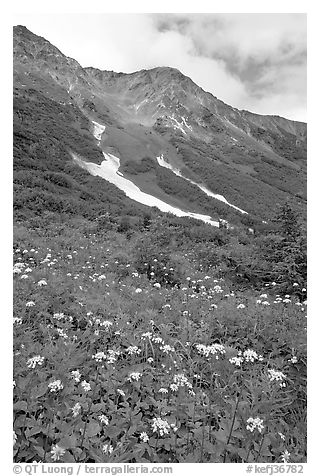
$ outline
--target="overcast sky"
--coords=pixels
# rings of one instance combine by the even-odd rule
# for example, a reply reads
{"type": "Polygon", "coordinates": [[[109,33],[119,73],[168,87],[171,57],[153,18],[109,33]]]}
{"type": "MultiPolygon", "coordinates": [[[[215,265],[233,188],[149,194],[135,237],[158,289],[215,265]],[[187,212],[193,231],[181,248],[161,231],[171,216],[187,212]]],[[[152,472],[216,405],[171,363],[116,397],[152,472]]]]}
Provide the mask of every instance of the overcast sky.
{"type": "Polygon", "coordinates": [[[61,50],[65,54],[75,59],[83,66],[93,66],[101,69],[128,72],[160,66],[169,66],[177,68],[203,88],[232,106],[262,114],[274,114],[301,121],[306,121],[306,35],[306,15],[301,13],[203,14],[103,14],[70,14],[14,15],[14,24],[22,24],[36,34],[44,37],[61,50]]]}

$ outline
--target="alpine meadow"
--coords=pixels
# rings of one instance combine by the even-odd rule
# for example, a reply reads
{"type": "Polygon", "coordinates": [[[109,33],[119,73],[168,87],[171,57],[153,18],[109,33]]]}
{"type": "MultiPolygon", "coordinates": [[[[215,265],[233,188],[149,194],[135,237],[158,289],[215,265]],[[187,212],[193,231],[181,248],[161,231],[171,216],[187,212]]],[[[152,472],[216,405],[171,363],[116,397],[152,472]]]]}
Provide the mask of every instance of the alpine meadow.
{"type": "Polygon", "coordinates": [[[20,25],[13,28],[14,77],[13,106],[14,247],[13,252],[13,459],[15,463],[301,463],[307,462],[307,263],[306,228],[307,124],[278,116],[256,114],[227,105],[177,69],[163,66],[126,73],[83,67],[46,40],[20,25]]]}

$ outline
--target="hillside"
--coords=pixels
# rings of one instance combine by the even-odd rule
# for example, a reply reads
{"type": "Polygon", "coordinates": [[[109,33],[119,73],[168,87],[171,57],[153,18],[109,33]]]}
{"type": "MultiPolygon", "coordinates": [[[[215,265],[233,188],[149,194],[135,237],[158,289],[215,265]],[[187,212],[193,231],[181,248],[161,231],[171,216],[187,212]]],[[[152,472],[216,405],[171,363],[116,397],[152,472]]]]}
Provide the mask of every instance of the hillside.
{"type": "MultiPolygon", "coordinates": [[[[81,67],[77,61],[67,57],[46,40],[33,34],[24,27],[14,27],[14,90],[15,134],[20,152],[15,155],[15,165],[20,171],[17,181],[22,192],[21,176],[32,166],[27,164],[26,151],[32,151],[40,160],[32,165],[47,183],[49,178],[40,171],[43,164],[43,153],[49,163],[55,153],[60,159],[54,162],[55,172],[70,175],[70,170],[75,168],[71,153],[78,154],[86,162],[101,164],[104,159],[102,152],[111,153],[120,160],[120,172],[143,192],[187,212],[208,215],[214,220],[224,218],[233,223],[248,223],[266,221],[272,216],[277,205],[289,201],[301,216],[305,216],[306,196],[306,125],[274,116],[261,116],[232,108],[200,88],[189,78],[172,68],[157,68],[126,74],[81,67]],[[44,133],[41,153],[39,143],[33,145],[33,139],[22,137],[19,131],[22,121],[24,131],[29,130],[31,135],[44,133]],[[100,141],[94,139],[94,122],[105,128],[100,141]],[[158,157],[162,157],[169,167],[160,167],[158,157]],[[179,170],[180,176],[174,175],[169,168],[179,170]],[[235,211],[236,207],[246,211],[248,215],[235,211]],[[212,196],[204,193],[203,187],[210,191],[212,196]],[[45,121],[37,119],[46,115],[45,121]]],[[[130,203],[118,189],[111,194],[119,197],[127,207],[141,209],[137,202],[130,203]]],[[[93,184],[98,180],[87,177],[87,181],[93,184]]],[[[107,190],[114,189],[110,184],[106,184],[107,190]]]]}

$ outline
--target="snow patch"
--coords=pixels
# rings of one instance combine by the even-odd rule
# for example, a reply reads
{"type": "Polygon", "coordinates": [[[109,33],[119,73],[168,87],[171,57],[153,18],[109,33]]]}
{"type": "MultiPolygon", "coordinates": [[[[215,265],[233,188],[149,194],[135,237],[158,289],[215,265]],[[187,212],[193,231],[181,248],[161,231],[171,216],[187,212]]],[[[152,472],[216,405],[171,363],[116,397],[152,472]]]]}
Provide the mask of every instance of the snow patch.
{"type": "Polygon", "coordinates": [[[92,125],[93,123],[94,129],[93,134],[94,136],[99,142],[100,143],[102,135],[105,129],[105,126],[98,123],[92,120],[92,125]]]}
{"type": "Polygon", "coordinates": [[[219,222],[212,220],[210,216],[184,211],[140,190],[133,182],[123,177],[121,173],[118,170],[120,166],[120,159],[111,154],[103,153],[105,159],[100,165],[90,162],[86,162],[79,158],[76,154],[72,154],[73,159],[77,162],[78,165],[85,169],[94,176],[99,176],[112,183],[125,193],[127,197],[147,206],[152,207],[156,207],[163,212],[171,213],[176,216],[180,217],[184,216],[200,220],[215,227],[219,227],[219,222]]]}
{"type": "Polygon", "coordinates": [[[230,203],[226,200],[224,196],[217,194],[215,194],[208,189],[207,187],[192,180],[183,176],[179,170],[173,167],[169,163],[164,160],[163,155],[162,153],[161,156],[157,157],[158,164],[161,166],[171,170],[174,174],[188,181],[194,185],[195,185],[200,189],[208,196],[216,199],[223,202],[229,206],[239,211],[244,214],[248,214],[247,212],[236,206],[230,203]]]}

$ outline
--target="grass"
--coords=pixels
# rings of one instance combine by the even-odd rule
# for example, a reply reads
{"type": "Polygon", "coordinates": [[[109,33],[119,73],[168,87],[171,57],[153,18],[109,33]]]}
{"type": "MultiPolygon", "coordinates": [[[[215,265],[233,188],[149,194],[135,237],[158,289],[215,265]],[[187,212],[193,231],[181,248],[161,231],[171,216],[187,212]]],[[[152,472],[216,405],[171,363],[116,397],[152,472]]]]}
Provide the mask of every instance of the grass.
{"type": "Polygon", "coordinates": [[[295,297],[278,296],[277,286],[269,285],[260,290],[236,290],[232,284],[218,277],[218,270],[200,271],[190,254],[183,251],[165,264],[150,256],[144,264],[142,251],[137,249],[135,241],[113,231],[106,232],[103,237],[78,231],[47,237],[19,228],[14,243],[14,458],[14,462],[234,462],[306,462],[306,303],[299,303],[295,297]]]}

